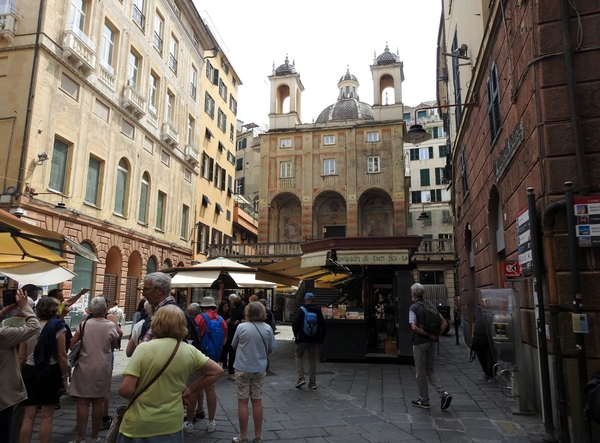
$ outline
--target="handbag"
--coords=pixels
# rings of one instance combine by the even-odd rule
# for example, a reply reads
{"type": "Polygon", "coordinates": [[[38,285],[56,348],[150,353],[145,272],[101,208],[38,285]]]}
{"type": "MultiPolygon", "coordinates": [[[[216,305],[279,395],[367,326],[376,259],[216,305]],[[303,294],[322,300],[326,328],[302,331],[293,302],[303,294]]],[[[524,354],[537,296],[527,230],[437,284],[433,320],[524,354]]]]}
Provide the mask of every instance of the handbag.
{"type": "Polygon", "coordinates": [[[81,327],[80,336],[79,340],[74,346],[71,350],[68,355],[68,363],[71,368],[75,368],[78,364],[78,361],[80,354],[82,346],[82,341],[84,334],[85,327],[87,320],[83,322],[81,327]]]}
{"type": "Polygon", "coordinates": [[[265,370],[266,371],[268,371],[269,370],[270,362],[268,355],[269,355],[266,341],[258,328],[254,322],[251,323],[254,325],[258,332],[262,340],[265,347],[267,359],[267,366],[265,370]]]}
{"type": "Polygon", "coordinates": [[[160,376],[164,372],[171,362],[176,354],[181,342],[178,341],[170,357],[160,371],[155,375],[153,379],[140,390],[129,402],[127,406],[121,406],[117,408],[113,417],[107,434],[104,441],[106,443],[115,443],[119,434],[121,424],[125,413],[130,408],[137,398],[151,386],[160,376]]]}

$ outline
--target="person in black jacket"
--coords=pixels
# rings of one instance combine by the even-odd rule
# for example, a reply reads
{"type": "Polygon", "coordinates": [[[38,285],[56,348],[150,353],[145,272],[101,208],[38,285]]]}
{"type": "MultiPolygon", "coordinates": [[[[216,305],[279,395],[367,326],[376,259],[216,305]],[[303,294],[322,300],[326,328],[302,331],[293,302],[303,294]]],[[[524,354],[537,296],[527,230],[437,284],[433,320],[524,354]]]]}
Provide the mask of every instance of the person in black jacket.
{"type": "Polygon", "coordinates": [[[314,295],[310,292],[305,294],[305,305],[299,308],[295,316],[292,327],[296,345],[295,357],[298,375],[298,380],[295,385],[296,388],[300,388],[306,383],[305,378],[303,361],[304,353],[307,352],[309,363],[309,382],[308,387],[311,389],[317,389],[316,380],[316,373],[317,355],[324,341],[326,334],[326,324],[320,308],[314,304],[314,295]],[[304,330],[305,318],[305,309],[307,313],[315,313],[317,317],[317,329],[315,334],[311,336],[306,334],[304,330]]]}

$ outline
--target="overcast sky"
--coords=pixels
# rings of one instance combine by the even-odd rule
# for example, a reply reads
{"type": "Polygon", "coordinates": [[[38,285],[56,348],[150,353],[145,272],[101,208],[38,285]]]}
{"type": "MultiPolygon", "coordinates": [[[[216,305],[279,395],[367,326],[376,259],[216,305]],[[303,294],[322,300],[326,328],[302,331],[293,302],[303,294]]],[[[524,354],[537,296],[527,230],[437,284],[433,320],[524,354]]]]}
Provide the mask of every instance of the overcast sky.
{"type": "Polygon", "coordinates": [[[392,53],[398,51],[404,66],[403,101],[405,105],[414,106],[422,102],[435,99],[436,78],[435,67],[437,39],[441,12],[441,0],[373,0],[362,2],[331,0],[282,1],[264,0],[221,2],[202,2],[194,0],[201,15],[220,39],[226,54],[242,81],[238,94],[238,118],[246,123],[268,124],[270,85],[267,77],[272,74],[272,69],[284,63],[286,54],[295,65],[305,89],[302,95],[302,123],[311,123],[325,107],[337,102],[337,82],[347,69],[358,78],[360,85],[358,92],[360,101],[373,104],[372,76],[369,67],[373,62],[374,56],[383,53],[387,42],[392,53]]]}

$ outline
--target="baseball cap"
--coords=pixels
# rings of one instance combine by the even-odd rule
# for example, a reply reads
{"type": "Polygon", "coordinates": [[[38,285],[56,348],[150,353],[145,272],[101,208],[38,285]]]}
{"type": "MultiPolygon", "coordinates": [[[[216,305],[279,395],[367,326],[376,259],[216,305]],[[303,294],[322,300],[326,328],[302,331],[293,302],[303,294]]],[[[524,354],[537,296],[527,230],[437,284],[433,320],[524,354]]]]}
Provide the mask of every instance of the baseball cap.
{"type": "Polygon", "coordinates": [[[305,294],[305,299],[314,299],[314,294],[310,292],[309,292],[305,294]]]}

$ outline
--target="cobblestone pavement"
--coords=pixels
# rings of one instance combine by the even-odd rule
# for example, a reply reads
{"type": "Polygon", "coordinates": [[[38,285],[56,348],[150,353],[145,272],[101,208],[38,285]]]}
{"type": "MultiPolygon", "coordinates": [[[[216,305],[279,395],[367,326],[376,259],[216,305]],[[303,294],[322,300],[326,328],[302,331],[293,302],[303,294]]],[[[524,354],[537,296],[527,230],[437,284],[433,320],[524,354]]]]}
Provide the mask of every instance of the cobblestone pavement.
{"type": "MultiPolygon", "coordinates": [[[[543,441],[544,427],[539,415],[513,415],[510,408],[516,404],[514,400],[503,396],[498,387],[477,378],[483,375],[478,363],[468,361],[469,350],[463,342],[457,345],[453,335],[442,337],[436,363],[436,371],[443,385],[453,398],[450,408],[443,412],[432,399],[432,410],[417,409],[409,403],[418,398],[413,366],[406,364],[371,362],[323,362],[318,364],[317,390],[295,389],[294,347],[289,326],[281,325],[277,337],[278,347],[271,356],[271,369],[264,385],[263,401],[264,411],[263,441],[289,443],[380,443],[391,442],[530,443],[543,441]]],[[[238,431],[237,401],[233,382],[224,377],[217,383],[218,403],[216,418],[216,432],[206,433],[206,419],[195,423],[195,433],[185,438],[186,443],[229,443],[238,431]]],[[[75,399],[66,395],[61,401],[61,409],[56,411],[52,442],[65,443],[75,437],[75,399]]],[[[117,390],[128,360],[124,352],[116,352],[111,398],[110,411],[126,402],[118,396],[117,390]]],[[[250,420],[250,436],[253,428],[250,420]]],[[[38,441],[34,432],[34,441],[38,441]]]]}

